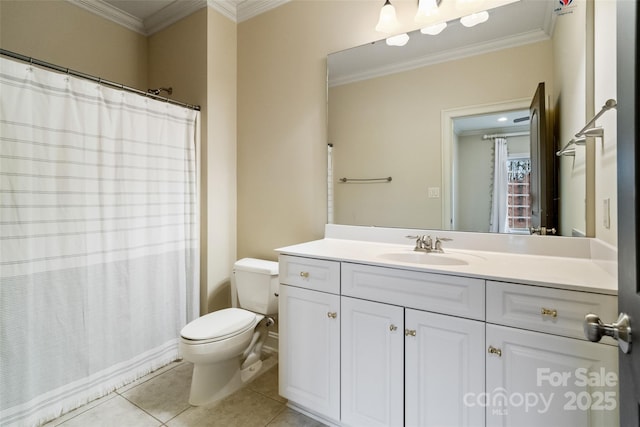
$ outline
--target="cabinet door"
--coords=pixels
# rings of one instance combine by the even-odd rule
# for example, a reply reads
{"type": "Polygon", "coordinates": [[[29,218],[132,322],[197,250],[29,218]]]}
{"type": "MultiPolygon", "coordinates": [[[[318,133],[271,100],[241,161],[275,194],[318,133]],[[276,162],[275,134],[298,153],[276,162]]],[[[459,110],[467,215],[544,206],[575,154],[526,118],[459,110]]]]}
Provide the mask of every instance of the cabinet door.
{"type": "Polygon", "coordinates": [[[466,405],[464,400],[468,396],[480,396],[484,391],[485,379],[484,375],[485,359],[485,326],[484,322],[407,309],[405,315],[406,338],[405,343],[405,414],[407,427],[450,426],[484,426],[485,412],[483,407],[466,405]]]}
{"type": "Polygon", "coordinates": [[[338,420],[340,415],[340,297],[336,295],[281,285],[279,299],[279,393],[290,401],[322,416],[338,420]]]}
{"type": "Polygon", "coordinates": [[[487,324],[487,394],[481,398],[469,400],[469,404],[486,405],[487,426],[574,426],[613,427],[618,425],[617,390],[617,347],[569,338],[487,324]]]}
{"type": "Polygon", "coordinates": [[[342,316],[341,335],[342,359],[341,363],[342,371],[342,424],[350,426],[403,426],[403,308],[395,306],[346,297],[341,297],[342,316]]]}

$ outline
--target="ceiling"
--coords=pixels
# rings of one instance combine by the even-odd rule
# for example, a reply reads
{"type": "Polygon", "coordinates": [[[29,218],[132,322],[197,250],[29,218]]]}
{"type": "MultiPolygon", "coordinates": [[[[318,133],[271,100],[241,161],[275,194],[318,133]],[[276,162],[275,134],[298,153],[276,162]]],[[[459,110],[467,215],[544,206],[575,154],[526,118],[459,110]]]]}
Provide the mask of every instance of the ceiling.
{"type": "Polygon", "coordinates": [[[139,33],[149,35],[161,30],[200,9],[204,7],[211,7],[235,22],[240,22],[284,4],[290,0],[66,0],[89,11],[110,20],[139,33]]]}

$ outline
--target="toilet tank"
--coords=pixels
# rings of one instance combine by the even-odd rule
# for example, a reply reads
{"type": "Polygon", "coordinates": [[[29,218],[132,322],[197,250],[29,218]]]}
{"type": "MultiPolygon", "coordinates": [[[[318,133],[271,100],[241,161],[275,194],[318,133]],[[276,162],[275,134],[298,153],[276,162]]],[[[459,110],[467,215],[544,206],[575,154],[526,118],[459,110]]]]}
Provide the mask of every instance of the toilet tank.
{"type": "Polygon", "coordinates": [[[267,315],[276,314],[278,309],[278,301],[277,296],[279,283],[278,276],[278,262],[249,258],[244,258],[235,262],[234,267],[235,282],[238,296],[238,303],[240,307],[253,312],[267,315]]]}

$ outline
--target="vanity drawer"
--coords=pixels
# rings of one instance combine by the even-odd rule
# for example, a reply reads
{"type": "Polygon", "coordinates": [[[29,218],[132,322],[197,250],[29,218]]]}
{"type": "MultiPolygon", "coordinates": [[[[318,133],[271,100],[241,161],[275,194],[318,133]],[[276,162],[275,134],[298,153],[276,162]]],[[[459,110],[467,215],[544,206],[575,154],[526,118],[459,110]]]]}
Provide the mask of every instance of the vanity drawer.
{"type": "Polygon", "coordinates": [[[479,320],[485,320],[485,280],[454,276],[403,270],[348,263],[342,263],[342,295],[349,296],[433,312],[479,320]]]}
{"type": "MultiPolygon", "coordinates": [[[[614,322],[617,318],[617,297],[614,296],[517,284],[487,281],[487,322],[581,339],[586,339],[583,332],[583,324],[585,315],[589,313],[597,314],[607,323],[614,322]]],[[[602,343],[615,345],[615,341],[607,337],[603,337],[602,343]]]]}
{"type": "Polygon", "coordinates": [[[340,294],[340,262],[300,257],[284,255],[279,255],[279,277],[280,283],[329,293],[340,294]]]}

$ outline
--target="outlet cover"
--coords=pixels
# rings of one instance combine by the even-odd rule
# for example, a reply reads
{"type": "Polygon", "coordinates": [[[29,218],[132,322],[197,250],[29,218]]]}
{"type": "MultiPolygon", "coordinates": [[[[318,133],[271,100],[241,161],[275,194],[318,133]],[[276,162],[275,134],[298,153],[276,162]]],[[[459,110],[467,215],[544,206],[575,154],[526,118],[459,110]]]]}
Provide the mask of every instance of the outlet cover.
{"type": "Polygon", "coordinates": [[[429,187],[428,190],[428,197],[431,198],[439,198],[440,196],[440,188],[438,187],[429,187]]]}

